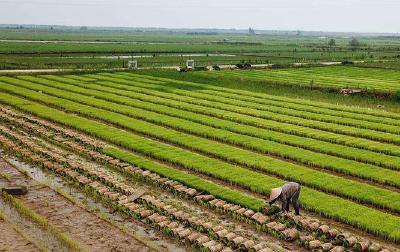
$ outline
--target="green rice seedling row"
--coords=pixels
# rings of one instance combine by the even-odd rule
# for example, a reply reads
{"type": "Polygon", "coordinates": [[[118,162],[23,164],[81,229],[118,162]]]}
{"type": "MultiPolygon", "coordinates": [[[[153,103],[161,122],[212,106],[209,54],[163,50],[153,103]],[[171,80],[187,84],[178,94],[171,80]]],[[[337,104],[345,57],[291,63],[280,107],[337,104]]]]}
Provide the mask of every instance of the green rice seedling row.
{"type": "MultiPolygon", "coordinates": [[[[192,134],[228,143],[263,153],[272,154],[284,158],[296,161],[303,164],[329,169],[346,174],[349,174],[370,180],[396,186],[400,186],[400,181],[397,182],[398,172],[385,169],[371,165],[312,152],[289,146],[245,135],[241,135],[227,132],[223,130],[213,128],[200,124],[191,122],[196,121],[196,114],[191,115],[195,119],[190,121],[186,120],[181,120],[176,117],[165,116],[164,114],[171,114],[174,110],[168,107],[162,107],[151,104],[147,104],[138,100],[134,100],[115,95],[59,83],[38,79],[34,77],[24,77],[32,81],[27,85],[22,85],[35,90],[42,91],[48,94],[60,97],[74,100],[89,105],[93,105],[100,108],[109,109],[111,106],[103,104],[100,100],[92,99],[92,96],[118,103],[133,106],[129,111],[115,109],[113,111],[150,122],[165,126],[192,134]],[[80,96],[75,94],[74,96],[68,93],[64,93],[51,87],[61,88],[62,89],[88,95],[88,97],[80,96]],[[47,87],[40,85],[32,85],[35,80],[41,83],[46,83],[47,87]],[[134,107],[141,108],[136,110],[134,107]],[[151,112],[157,112],[157,114],[151,112]]],[[[175,110],[175,114],[186,113],[179,110],[175,110]]],[[[197,121],[203,120],[198,117],[197,121]]]]}
{"type": "Polygon", "coordinates": [[[349,88],[364,89],[372,91],[385,92],[389,92],[393,93],[400,90],[400,77],[397,70],[379,69],[373,69],[352,67],[332,66],[332,67],[288,69],[245,71],[233,71],[213,73],[212,74],[224,76],[229,76],[277,82],[288,84],[309,85],[337,88],[349,88]]]}
{"type": "MultiPolygon", "coordinates": [[[[267,193],[273,187],[283,182],[280,180],[238,167],[230,168],[230,165],[222,163],[218,165],[219,161],[207,158],[207,161],[199,155],[194,155],[187,151],[178,155],[173,154],[176,147],[167,146],[161,143],[154,142],[113,127],[91,120],[74,115],[66,114],[61,111],[50,108],[46,106],[10,95],[3,93],[0,96],[1,102],[7,104],[49,120],[64,124],[65,126],[72,127],[105,140],[129,149],[141,150],[150,156],[161,158],[172,163],[186,163],[189,169],[197,170],[226,180],[243,187],[262,193],[267,193]],[[216,163],[209,168],[208,162],[216,163]]],[[[304,188],[304,193],[302,197],[302,201],[305,207],[312,209],[324,215],[349,223],[362,229],[388,238],[392,240],[398,240],[399,235],[397,227],[399,222],[398,217],[380,211],[375,209],[360,205],[350,201],[307,188],[304,188]],[[333,206],[341,205],[345,207],[338,209],[333,206]],[[360,211],[365,214],[359,215],[360,211]]]]}
{"type": "Polygon", "coordinates": [[[114,102],[144,109],[159,113],[176,117],[220,129],[224,129],[247,136],[251,136],[309,150],[358,161],[398,170],[399,166],[400,158],[395,156],[384,155],[384,154],[331,143],[297,136],[241,124],[198,113],[191,112],[194,105],[186,104],[158,96],[125,90],[72,80],[64,77],[52,76],[46,76],[46,79],[36,77],[24,76],[21,79],[79,93],[88,95],[114,102]],[[69,84],[69,86],[62,85],[61,83],[65,84],[69,84]]]}
{"type": "Polygon", "coordinates": [[[157,86],[152,86],[149,84],[138,84],[135,82],[127,81],[123,81],[113,78],[108,78],[108,83],[99,83],[112,88],[116,83],[124,85],[118,87],[124,90],[137,91],[147,94],[156,92],[159,96],[166,98],[172,98],[178,101],[186,102],[195,105],[199,105],[201,109],[196,111],[197,113],[211,114],[218,117],[258,127],[263,128],[286,132],[290,134],[299,134],[299,135],[326,141],[338,143],[376,151],[398,155],[399,151],[398,146],[370,140],[358,137],[354,137],[342,135],[327,131],[302,126],[284,121],[283,122],[270,120],[249,115],[247,112],[241,113],[246,108],[236,107],[232,110],[223,104],[215,103],[216,105],[208,101],[184,96],[189,92],[173,89],[168,89],[157,86]],[[149,87],[156,90],[140,90],[136,88],[132,88],[132,86],[149,87]],[[164,92],[157,92],[161,90],[164,92]]]}
{"type": "MultiPolygon", "coordinates": [[[[184,147],[190,150],[194,150],[220,159],[224,161],[236,163],[248,167],[254,168],[258,170],[276,175],[285,179],[289,179],[300,182],[314,188],[316,188],[361,202],[370,204],[389,209],[395,212],[400,211],[400,205],[393,204],[392,198],[399,197],[397,193],[387,190],[343,178],[289,163],[248,151],[240,149],[213,141],[186,134],[125,116],[121,114],[92,107],[32,91],[20,87],[16,88],[12,85],[2,84],[1,89],[10,92],[42,102],[46,104],[58,107],[70,112],[82,114],[91,118],[98,119],[126,129],[170,143],[184,147]],[[353,188],[351,193],[348,188],[353,188]]],[[[113,105],[110,103],[104,103],[112,110],[124,110],[129,111],[130,107],[124,107],[121,105],[113,105]]],[[[159,155],[165,151],[160,151],[154,158],[163,159],[159,155]]],[[[221,162],[213,159],[212,158],[213,162],[221,162]]],[[[210,168],[214,166],[210,163],[210,168]]],[[[95,103],[94,98],[91,102],[95,103]]],[[[143,144],[143,141],[137,140],[143,144]]]]}

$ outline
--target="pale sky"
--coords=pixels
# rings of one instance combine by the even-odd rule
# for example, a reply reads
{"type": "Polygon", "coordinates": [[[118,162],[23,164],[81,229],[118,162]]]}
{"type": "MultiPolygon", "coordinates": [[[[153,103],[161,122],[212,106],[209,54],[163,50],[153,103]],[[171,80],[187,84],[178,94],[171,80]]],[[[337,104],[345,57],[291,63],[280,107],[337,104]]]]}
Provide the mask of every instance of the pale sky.
{"type": "Polygon", "coordinates": [[[333,1],[325,0],[173,0],[26,0],[0,0],[0,24],[45,24],[66,25],[144,27],[189,28],[247,28],[251,26],[256,29],[276,30],[340,31],[353,32],[393,32],[400,33],[400,0],[339,0],[333,1]]]}

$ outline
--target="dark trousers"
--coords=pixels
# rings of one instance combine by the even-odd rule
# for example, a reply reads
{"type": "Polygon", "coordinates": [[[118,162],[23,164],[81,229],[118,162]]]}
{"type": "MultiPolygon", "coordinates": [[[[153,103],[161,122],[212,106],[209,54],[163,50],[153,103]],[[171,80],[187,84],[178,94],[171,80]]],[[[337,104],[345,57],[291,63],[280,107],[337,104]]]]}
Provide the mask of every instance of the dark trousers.
{"type": "Polygon", "coordinates": [[[289,198],[282,202],[282,211],[289,211],[290,200],[291,201],[292,201],[293,206],[295,210],[296,215],[299,215],[299,201],[300,187],[299,190],[295,192],[291,198],[289,198]]]}

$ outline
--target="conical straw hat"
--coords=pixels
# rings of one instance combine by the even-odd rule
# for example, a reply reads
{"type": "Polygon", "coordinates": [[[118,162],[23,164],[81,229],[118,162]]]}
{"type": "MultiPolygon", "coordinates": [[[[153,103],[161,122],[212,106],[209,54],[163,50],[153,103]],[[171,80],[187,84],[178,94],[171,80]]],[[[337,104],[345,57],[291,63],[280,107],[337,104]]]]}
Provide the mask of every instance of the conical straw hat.
{"type": "Polygon", "coordinates": [[[270,201],[274,200],[279,197],[282,191],[282,188],[280,187],[276,188],[273,188],[271,191],[270,197],[270,201]]]}

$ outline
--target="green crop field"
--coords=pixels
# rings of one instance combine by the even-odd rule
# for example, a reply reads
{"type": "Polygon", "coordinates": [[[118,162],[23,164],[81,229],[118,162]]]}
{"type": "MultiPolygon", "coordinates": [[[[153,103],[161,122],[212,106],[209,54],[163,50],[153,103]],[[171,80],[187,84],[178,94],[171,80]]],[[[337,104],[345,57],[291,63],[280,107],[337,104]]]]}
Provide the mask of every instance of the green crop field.
{"type": "Polygon", "coordinates": [[[246,78],[265,81],[282,84],[325,87],[338,89],[345,88],[363,89],[371,91],[386,92],[396,93],[396,92],[400,91],[400,74],[397,70],[389,69],[363,67],[331,66],[330,67],[304,68],[275,69],[263,70],[231,71],[212,72],[205,74],[241,78],[246,78]]]}
{"type": "MultiPolygon", "coordinates": [[[[101,152],[195,188],[212,194],[223,199],[258,211],[267,205],[259,196],[266,197],[272,188],[279,186],[288,181],[296,181],[302,185],[301,206],[308,211],[330,218],[395,242],[400,242],[400,114],[391,112],[338,105],[271,94],[235,89],[192,81],[187,81],[128,72],[85,74],[0,76],[0,103],[82,132],[107,142],[110,146],[103,148],[101,152]]],[[[388,70],[348,67],[325,67],[280,70],[215,72],[206,74],[250,78],[297,84],[308,84],[312,79],[315,85],[325,85],[335,87],[352,87],[396,91],[400,81],[400,76],[397,72],[388,70]]]]}
{"type": "Polygon", "coordinates": [[[256,64],[273,64],[286,65],[294,63],[313,63],[337,61],[364,61],[372,63],[376,61],[398,61],[400,53],[400,41],[394,37],[360,37],[361,45],[356,47],[348,46],[351,38],[338,36],[332,37],[335,41],[335,46],[328,46],[330,37],[322,37],[307,35],[298,36],[294,34],[259,34],[255,36],[250,36],[243,33],[223,33],[207,34],[186,32],[166,32],[112,31],[93,30],[89,31],[65,30],[38,30],[30,28],[22,29],[0,29],[0,69],[45,69],[52,68],[75,69],[106,69],[127,67],[127,62],[130,56],[137,57],[139,67],[184,66],[187,59],[194,59],[197,66],[204,66],[245,63],[256,64]]]}

